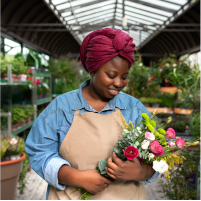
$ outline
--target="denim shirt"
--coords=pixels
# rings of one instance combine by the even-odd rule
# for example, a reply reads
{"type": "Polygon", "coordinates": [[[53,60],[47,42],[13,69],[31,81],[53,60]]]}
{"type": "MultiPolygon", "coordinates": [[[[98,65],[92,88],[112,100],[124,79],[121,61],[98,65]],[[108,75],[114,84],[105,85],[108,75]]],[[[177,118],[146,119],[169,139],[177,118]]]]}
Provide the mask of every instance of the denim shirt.
{"type": "MultiPolygon", "coordinates": [[[[140,113],[146,113],[150,116],[152,115],[139,100],[133,97],[122,92],[119,92],[114,98],[110,100],[108,104],[99,112],[93,109],[87,102],[82,93],[82,88],[89,85],[90,79],[81,84],[79,89],[69,92],[63,94],[55,98],[45,109],[38,117],[34,123],[27,138],[25,146],[25,150],[28,154],[31,166],[35,172],[45,180],[48,183],[47,198],[49,193],[49,184],[60,190],[64,190],[66,186],[58,183],[58,172],[61,166],[65,164],[71,166],[69,162],[61,158],[59,154],[59,150],[62,143],[72,123],[75,111],[80,109],[80,113],[91,112],[100,113],[98,114],[104,115],[115,112],[115,107],[119,108],[127,123],[130,121],[135,125],[140,122],[142,118],[140,113]]],[[[140,182],[144,184],[153,182],[157,178],[159,174],[158,172],[155,172],[153,176],[147,180],[140,182]]]]}

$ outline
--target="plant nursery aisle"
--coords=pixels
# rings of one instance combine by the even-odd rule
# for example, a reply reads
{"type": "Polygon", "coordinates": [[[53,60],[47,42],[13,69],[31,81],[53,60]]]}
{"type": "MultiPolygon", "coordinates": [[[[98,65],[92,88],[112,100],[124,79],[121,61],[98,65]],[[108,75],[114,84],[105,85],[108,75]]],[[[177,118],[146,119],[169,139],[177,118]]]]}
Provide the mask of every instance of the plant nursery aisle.
{"type": "MultiPolygon", "coordinates": [[[[23,194],[21,195],[20,196],[19,191],[17,188],[15,195],[15,200],[44,200],[46,199],[46,195],[47,183],[31,169],[31,171],[27,173],[26,178],[27,184],[23,194]]],[[[155,181],[150,184],[145,185],[146,190],[147,194],[147,199],[150,200],[168,200],[164,198],[162,198],[164,193],[160,193],[157,191],[161,190],[161,188],[159,182],[159,181],[163,179],[164,181],[164,178],[160,178],[160,175],[155,181]]]]}

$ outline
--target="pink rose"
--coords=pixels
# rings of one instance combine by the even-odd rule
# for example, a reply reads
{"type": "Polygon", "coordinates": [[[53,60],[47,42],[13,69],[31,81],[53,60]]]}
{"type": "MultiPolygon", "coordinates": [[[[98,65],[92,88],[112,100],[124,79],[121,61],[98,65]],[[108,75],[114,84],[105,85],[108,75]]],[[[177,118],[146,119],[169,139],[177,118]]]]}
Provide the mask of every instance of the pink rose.
{"type": "Polygon", "coordinates": [[[36,82],[37,81],[32,81],[32,84],[35,84],[36,82]]]}
{"type": "Polygon", "coordinates": [[[39,85],[40,83],[40,79],[37,79],[36,84],[39,85]]]}
{"type": "Polygon", "coordinates": [[[154,141],[155,139],[155,135],[151,132],[146,132],[145,135],[145,139],[149,140],[150,141],[154,141]]]}
{"type": "Polygon", "coordinates": [[[32,73],[32,69],[31,70],[30,68],[29,73],[32,73]]]}
{"type": "Polygon", "coordinates": [[[165,134],[167,139],[170,140],[170,139],[175,137],[175,133],[174,129],[170,128],[168,128],[166,132],[166,134],[165,134]]]}
{"type": "Polygon", "coordinates": [[[128,160],[131,160],[135,158],[139,155],[139,153],[138,149],[132,146],[129,146],[125,149],[124,154],[128,160]]]}
{"type": "Polygon", "coordinates": [[[171,141],[168,143],[170,147],[175,146],[175,143],[172,141],[171,141]]]}
{"type": "Polygon", "coordinates": [[[150,144],[150,148],[151,152],[155,154],[157,157],[157,155],[161,155],[165,152],[162,150],[164,149],[157,140],[155,141],[150,144]]]}
{"type": "MultiPolygon", "coordinates": [[[[172,147],[176,145],[173,141],[169,141],[169,143],[168,143],[170,147],[172,147]]],[[[176,149],[176,148],[172,148],[171,151],[177,150],[176,149]]]]}
{"type": "Polygon", "coordinates": [[[179,149],[184,149],[186,145],[185,141],[183,140],[185,139],[178,138],[175,142],[175,143],[179,149]]]}

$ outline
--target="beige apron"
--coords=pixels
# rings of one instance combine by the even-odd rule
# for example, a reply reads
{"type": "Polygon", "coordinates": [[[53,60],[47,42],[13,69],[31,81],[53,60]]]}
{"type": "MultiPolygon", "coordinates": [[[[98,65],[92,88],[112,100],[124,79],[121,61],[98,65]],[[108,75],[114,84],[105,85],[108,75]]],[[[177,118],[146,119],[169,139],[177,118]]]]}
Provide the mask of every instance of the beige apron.
{"type": "MultiPolygon", "coordinates": [[[[81,113],[80,114],[78,109],[75,113],[72,124],[66,136],[63,141],[59,151],[61,157],[66,160],[69,161],[72,167],[79,169],[79,170],[94,169],[97,167],[99,160],[104,159],[111,157],[114,147],[116,143],[120,138],[123,126],[121,119],[119,115],[120,111],[118,108],[115,108],[115,112],[105,115],[98,114],[93,112],[81,113]]],[[[93,200],[138,200],[147,199],[144,185],[138,182],[130,181],[115,180],[108,188],[96,195],[93,195],[88,199],[93,200]]],[[[68,186],[62,191],[55,188],[51,185],[48,198],[50,200],[77,200],[81,195],[79,191],[72,194],[70,193],[73,191],[77,189],[74,187],[68,186]]]]}

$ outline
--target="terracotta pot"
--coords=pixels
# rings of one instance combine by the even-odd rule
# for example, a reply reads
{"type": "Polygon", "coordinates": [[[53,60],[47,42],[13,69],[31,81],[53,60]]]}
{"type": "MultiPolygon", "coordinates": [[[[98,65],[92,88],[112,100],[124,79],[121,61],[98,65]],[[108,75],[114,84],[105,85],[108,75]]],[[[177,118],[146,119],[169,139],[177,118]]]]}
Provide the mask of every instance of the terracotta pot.
{"type": "Polygon", "coordinates": [[[174,113],[179,114],[183,114],[190,115],[193,111],[193,109],[186,109],[178,108],[174,108],[174,113]]]}
{"type": "Polygon", "coordinates": [[[170,93],[176,93],[177,91],[177,87],[160,87],[159,90],[159,92],[170,93]]]}
{"type": "Polygon", "coordinates": [[[1,170],[1,200],[14,200],[15,193],[17,186],[18,181],[20,173],[21,173],[23,165],[23,160],[24,160],[26,156],[25,153],[22,152],[20,158],[15,160],[7,161],[0,162],[1,170]]]}
{"type": "Polygon", "coordinates": [[[157,110],[156,113],[170,113],[174,110],[171,108],[158,108],[146,107],[149,112],[152,113],[155,111],[153,110],[157,110]]]}

